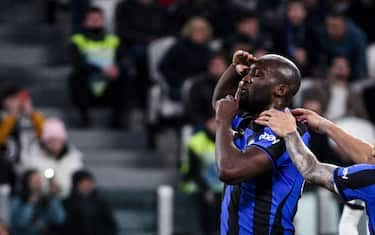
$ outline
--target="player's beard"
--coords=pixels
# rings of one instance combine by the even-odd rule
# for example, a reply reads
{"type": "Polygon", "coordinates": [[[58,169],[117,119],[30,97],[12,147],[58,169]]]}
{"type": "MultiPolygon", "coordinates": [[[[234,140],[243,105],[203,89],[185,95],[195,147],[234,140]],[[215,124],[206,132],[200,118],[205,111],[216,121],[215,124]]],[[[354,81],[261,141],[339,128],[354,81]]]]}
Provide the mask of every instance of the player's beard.
{"type": "Polygon", "coordinates": [[[271,101],[269,99],[257,97],[250,96],[246,94],[247,95],[242,95],[240,100],[239,103],[239,110],[243,112],[246,112],[252,115],[256,115],[267,109],[267,107],[269,107],[271,101]]]}

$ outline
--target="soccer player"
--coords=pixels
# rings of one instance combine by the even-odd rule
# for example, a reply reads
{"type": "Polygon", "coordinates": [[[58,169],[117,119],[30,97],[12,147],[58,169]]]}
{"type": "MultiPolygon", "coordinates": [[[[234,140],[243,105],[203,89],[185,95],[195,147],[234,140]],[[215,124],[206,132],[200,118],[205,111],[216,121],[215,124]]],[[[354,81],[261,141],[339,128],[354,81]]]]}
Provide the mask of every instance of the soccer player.
{"type": "Polygon", "coordinates": [[[371,235],[375,234],[375,168],[373,154],[374,148],[370,145],[350,135],[327,120],[320,117],[310,111],[299,109],[294,112],[299,120],[305,120],[312,127],[321,132],[327,132],[329,136],[335,136],[336,143],[356,162],[365,162],[373,164],[358,164],[347,167],[340,167],[328,164],[320,163],[311,151],[306,147],[297,131],[296,120],[290,111],[287,108],[284,112],[274,109],[264,111],[256,121],[256,123],[270,127],[278,136],[284,139],[290,157],[305,179],[309,182],[317,184],[339,194],[343,200],[347,201],[359,199],[365,202],[366,206],[366,210],[369,217],[369,228],[371,235]],[[355,152],[359,154],[354,158],[355,152]],[[361,146],[364,149],[360,150],[361,146]]]}
{"type": "MultiPolygon", "coordinates": [[[[304,181],[302,176],[293,164],[289,157],[282,139],[277,138],[270,128],[260,126],[254,123],[255,118],[263,111],[272,107],[280,109],[287,107],[298,90],[300,85],[300,73],[298,69],[292,62],[285,58],[277,55],[267,55],[257,58],[245,51],[238,51],[234,54],[232,63],[220,79],[215,89],[213,97],[213,105],[216,109],[216,121],[217,125],[216,140],[216,151],[215,155],[220,179],[226,183],[222,204],[221,221],[221,235],[289,235],[294,233],[293,219],[304,181]]],[[[309,135],[305,126],[299,122],[299,132],[303,137],[305,144],[309,139],[309,135]]]]}

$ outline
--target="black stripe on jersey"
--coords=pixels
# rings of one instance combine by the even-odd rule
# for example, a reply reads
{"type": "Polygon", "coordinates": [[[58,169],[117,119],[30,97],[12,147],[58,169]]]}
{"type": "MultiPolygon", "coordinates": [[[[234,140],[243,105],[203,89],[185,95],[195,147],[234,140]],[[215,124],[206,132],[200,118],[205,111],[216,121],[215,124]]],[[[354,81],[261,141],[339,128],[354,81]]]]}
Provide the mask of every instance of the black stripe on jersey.
{"type": "Polygon", "coordinates": [[[257,178],[256,182],[255,197],[255,202],[253,218],[253,235],[264,235],[269,233],[269,228],[270,214],[272,203],[272,174],[268,172],[268,173],[264,174],[257,178]]]}
{"type": "MultiPolygon", "coordinates": [[[[292,191],[292,189],[282,201],[279,205],[277,209],[276,214],[271,230],[271,235],[282,235],[283,233],[283,228],[281,223],[282,221],[282,211],[286,202],[290,195],[292,191]]],[[[295,214],[296,212],[296,207],[294,213],[295,214]]]]}
{"type": "Polygon", "coordinates": [[[335,181],[336,185],[340,191],[346,189],[344,188],[356,189],[366,187],[375,184],[375,169],[370,169],[366,170],[363,170],[350,174],[345,178],[341,177],[336,174],[335,175],[335,181]]]}
{"type": "Polygon", "coordinates": [[[228,223],[228,228],[227,235],[238,235],[239,233],[239,218],[238,214],[239,206],[240,195],[241,193],[240,186],[238,185],[234,185],[231,194],[230,199],[230,203],[228,209],[228,216],[229,214],[228,223]]]}
{"type": "Polygon", "coordinates": [[[308,130],[307,126],[301,122],[297,122],[296,125],[297,123],[297,130],[300,135],[303,136],[308,130]]]}

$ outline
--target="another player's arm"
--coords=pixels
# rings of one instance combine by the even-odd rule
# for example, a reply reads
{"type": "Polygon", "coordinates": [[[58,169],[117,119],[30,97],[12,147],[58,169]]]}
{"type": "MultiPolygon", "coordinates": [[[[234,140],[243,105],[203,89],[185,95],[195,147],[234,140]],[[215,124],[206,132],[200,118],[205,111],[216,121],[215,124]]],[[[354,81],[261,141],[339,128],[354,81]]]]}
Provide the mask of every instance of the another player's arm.
{"type": "Polygon", "coordinates": [[[223,74],[220,78],[215,88],[214,93],[212,99],[212,105],[215,110],[216,101],[223,98],[229,94],[234,96],[239,83],[243,76],[247,74],[249,67],[256,59],[254,56],[247,52],[239,50],[235,52],[233,56],[232,63],[223,74]]]}
{"type": "Polygon", "coordinates": [[[224,182],[228,184],[236,184],[248,179],[253,178],[263,173],[272,169],[272,162],[263,151],[255,147],[250,147],[244,152],[239,151],[233,144],[233,132],[231,126],[231,122],[238,108],[238,101],[239,91],[234,99],[231,95],[226,96],[226,98],[219,100],[216,105],[216,119],[217,123],[215,156],[219,175],[219,178],[224,182]]]}
{"type": "Polygon", "coordinates": [[[333,175],[336,166],[326,164],[319,162],[315,156],[304,143],[297,130],[296,121],[292,114],[287,109],[285,113],[273,109],[262,113],[256,121],[259,124],[269,126],[278,136],[283,137],[290,157],[295,165],[306,181],[322,186],[331,191],[335,192],[334,188],[333,175]]]}
{"type": "Polygon", "coordinates": [[[340,150],[351,159],[354,163],[364,163],[375,164],[375,150],[374,146],[360,139],[355,137],[339,127],[332,122],[320,116],[314,112],[309,110],[301,109],[296,109],[291,112],[296,116],[297,120],[307,123],[309,127],[318,132],[327,134],[337,145],[340,150]]]}
{"type": "Polygon", "coordinates": [[[332,165],[326,164],[319,162],[315,156],[307,147],[302,140],[298,132],[295,130],[288,133],[284,136],[284,140],[286,145],[287,150],[294,164],[303,176],[307,182],[317,184],[324,187],[333,192],[334,192],[333,174],[336,167],[332,165]]]}

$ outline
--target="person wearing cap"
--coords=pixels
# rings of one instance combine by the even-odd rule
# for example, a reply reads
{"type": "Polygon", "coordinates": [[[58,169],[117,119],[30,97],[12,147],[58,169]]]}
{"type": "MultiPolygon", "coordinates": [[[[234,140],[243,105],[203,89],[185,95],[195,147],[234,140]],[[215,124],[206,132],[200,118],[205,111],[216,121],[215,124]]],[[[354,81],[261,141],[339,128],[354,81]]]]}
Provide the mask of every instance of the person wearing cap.
{"type": "Polygon", "coordinates": [[[28,157],[24,161],[24,168],[36,168],[45,178],[50,180],[54,185],[58,187],[60,191],[59,195],[64,196],[68,195],[71,185],[71,177],[74,172],[83,167],[82,157],[82,153],[68,142],[67,132],[64,124],[60,119],[54,118],[49,118],[43,123],[40,140],[32,143],[28,152],[28,157]]]}
{"type": "Polygon", "coordinates": [[[72,177],[72,187],[70,195],[62,202],[66,212],[66,221],[63,227],[63,235],[112,235],[117,234],[117,225],[112,212],[106,200],[101,197],[95,188],[95,182],[93,176],[89,171],[83,169],[75,172],[72,177]]]}

